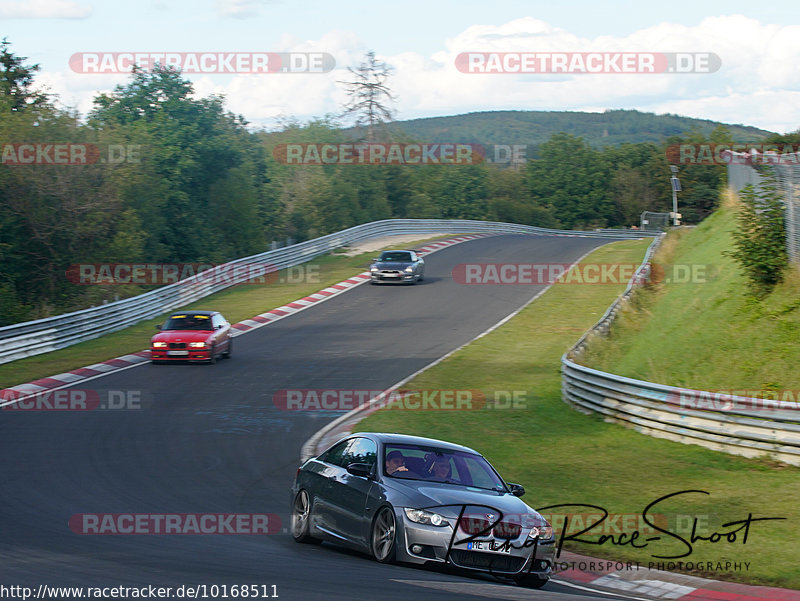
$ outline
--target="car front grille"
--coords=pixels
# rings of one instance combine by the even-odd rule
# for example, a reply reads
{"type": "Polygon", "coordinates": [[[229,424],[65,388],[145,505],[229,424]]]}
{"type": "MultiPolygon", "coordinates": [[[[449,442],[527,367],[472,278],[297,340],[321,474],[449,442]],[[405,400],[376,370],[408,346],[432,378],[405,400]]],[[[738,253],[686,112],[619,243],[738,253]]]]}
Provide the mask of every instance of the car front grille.
{"type": "Polygon", "coordinates": [[[522,529],[520,524],[508,522],[501,522],[495,526],[493,532],[495,537],[503,539],[516,539],[521,533],[522,529]]]}
{"type": "Polygon", "coordinates": [[[522,569],[526,560],[526,557],[509,556],[487,553],[476,552],[460,550],[453,550],[450,554],[450,559],[453,564],[459,567],[475,569],[488,570],[494,572],[516,573],[522,569]]]}
{"type": "Polygon", "coordinates": [[[172,349],[184,349],[188,346],[187,345],[186,343],[169,343],[169,348],[172,349]]]}
{"type": "MultiPolygon", "coordinates": [[[[472,535],[483,535],[488,534],[492,522],[482,517],[463,515],[459,523],[461,530],[467,534],[472,535]]],[[[520,524],[511,522],[500,522],[495,525],[493,529],[493,533],[496,538],[505,539],[515,539],[521,534],[522,528],[520,524]]]]}

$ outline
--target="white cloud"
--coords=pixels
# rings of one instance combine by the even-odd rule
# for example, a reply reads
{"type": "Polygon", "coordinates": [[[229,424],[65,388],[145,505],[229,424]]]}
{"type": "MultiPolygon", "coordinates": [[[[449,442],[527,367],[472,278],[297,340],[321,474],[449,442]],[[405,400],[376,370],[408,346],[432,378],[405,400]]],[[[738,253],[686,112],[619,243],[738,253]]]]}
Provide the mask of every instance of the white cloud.
{"type": "Polygon", "coordinates": [[[92,14],[92,7],[68,0],[0,0],[0,18],[13,19],[86,19],[92,14]]]}
{"type": "MultiPolygon", "coordinates": [[[[611,108],[626,108],[661,113],[666,112],[733,123],[744,123],[782,132],[800,128],[800,26],[764,24],[752,18],[735,15],[708,18],[693,27],[664,22],[626,35],[585,38],[528,16],[497,26],[475,25],[442,42],[442,49],[428,56],[411,51],[378,57],[396,68],[389,85],[399,101],[395,106],[401,119],[489,110],[552,110],[595,111],[611,108]],[[470,51],[613,52],[714,52],[723,62],[717,73],[704,74],[466,74],[454,66],[457,54],[470,51]]],[[[273,52],[328,52],[337,60],[335,71],[325,74],[294,74],[186,76],[194,82],[197,95],[224,94],[228,108],[256,125],[272,126],[278,116],[294,116],[302,120],[339,112],[346,96],[338,81],[350,77],[345,67],[360,64],[367,46],[355,33],[337,30],[311,41],[283,35],[273,52]]],[[[76,98],[82,112],[98,89],[110,89],[120,80],[68,73],[49,76],[49,85],[67,98],[76,98]]],[[[243,6],[248,3],[231,0],[226,7],[243,6]]]]}
{"type": "Polygon", "coordinates": [[[270,4],[279,4],[282,0],[216,0],[216,7],[218,14],[224,17],[241,18],[248,18],[258,15],[262,6],[270,4]]]}

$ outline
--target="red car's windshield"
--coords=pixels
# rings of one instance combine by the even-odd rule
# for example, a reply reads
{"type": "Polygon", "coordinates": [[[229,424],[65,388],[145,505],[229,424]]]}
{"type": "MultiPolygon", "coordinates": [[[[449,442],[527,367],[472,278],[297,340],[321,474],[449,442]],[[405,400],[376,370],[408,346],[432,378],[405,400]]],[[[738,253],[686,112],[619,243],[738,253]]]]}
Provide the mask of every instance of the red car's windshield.
{"type": "Polygon", "coordinates": [[[162,331],[169,330],[195,330],[208,331],[213,330],[211,316],[203,315],[183,315],[179,316],[171,316],[161,328],[162,331]]]}

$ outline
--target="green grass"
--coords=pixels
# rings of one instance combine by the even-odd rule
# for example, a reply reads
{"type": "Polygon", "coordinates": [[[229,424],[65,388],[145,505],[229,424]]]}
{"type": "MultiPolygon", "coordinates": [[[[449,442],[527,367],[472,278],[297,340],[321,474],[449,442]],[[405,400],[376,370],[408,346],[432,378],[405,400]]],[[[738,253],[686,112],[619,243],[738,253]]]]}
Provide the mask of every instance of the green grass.
{"type": "MultiPolygon", "coordinates": [[[[372,251],[351,257],[345,257],[335,251],[330,254],[318,257],[303,266],[312,268],[306,282],[295,282],[300,278],[297,269],[284,278],[285,270],[280,272],[279,277],[291,283],[276,282],[264,285],[240,285],[201,299],[184,308],[178,307],[168,313],[184,309],[211,309],[219,311],[233,324],[313,293],[366,270],[376,251],[372,251]]],[[[0,389],[61,373],[148,348],[150,337],[156,332],[155,325],[163,322],[167,313],[122,330],[60,350],[0,365],[0,389]]],[[[425,242],[456,237],[457,233],[403,243],[407,247],[419,246],[425,242]]]]}
{"type": "MultiPolygon", "coordinates": [[[[694,575],[797,588],[800,580],[795,560],[799,549],[795,534],[800,511],[796,500],[800,495],[800,470],[649,437],[573,409],[561,400],[560,356],[599,318],[623,286],[555,285],[512,320],[414,379],[405,389],[480,389],[484,391],[524,391],[528,407],[516,410],[489,409],[453,412],[381,410],[359,423],[357,430],[390,431],[440,438],[470,446],[484,453],[509,481],[522,483],[528,491],[525,500],[534,507],[565,503],[601,505],[612,514],[639,515],[650,502],[670,493],[693,489],[708,491],[710,495],[682,495],[660,504],[651,513],[663,514],[671,530],[687,537],[685,515],[700,518],[698,533],[708,536],[714,531],[731,531],[721,524],[753,516],[788,517],[783,522],[758,522],[751,525],[746,546],[740,534],[735,542],[696,542],[692,554],[681,561],[750,561],[749,570],[708,572],[693,570],[694,575]]],[[[686,546],[664,534],[664,541],[652,541],[647,548],[567,542],[565,548],[590,555],[636,561],[646,567],[655,555],[681,554],[686,546]]],[[[649,241],[626,241],[607,245],[594,252],[585,262],[610,263],[640,262],[649,241]]],[[[703,232],[713,247],[721,218],[699,227],[687,240],[696,247],[697,258],[713,264],[714,251],[704,249],[703,232]]],[[[645,364],[658,353],[658,364],[668,334],[655,343],[650,340],[639,361],[645,364]]],[[[701,293],[700,307],[709,302],[701,293]]],[[[587,512],[579,507],[563,511],[587,512]]],[[[689,366],[699,372],[706,366],[689,366]]],[[[690,322],[682,327],[701,327],[690,322]]],[[[706,321],[706,330],[715,327],[706,321]]]]}
{"type": "Polygon", "coordinates": [[[722,253],[733,245],[731,234],[735,227],[735,207],[727,206],[714,214],[692,231],[684,232],[678,241],[667,241],[661,261],[678,265],[709,265],[707,282],[663,285],[637,293],[629,311],[623,312],[613,328],[609,338],[595,342],[582,360],[586,365],[626,376],[672,385],[707,390],[787,391],[796,401],[800,385],[800,292],[800,278],[793,273],[762,302],[756,302],[746,294],[746,281],[733,259],[722,253]]]}

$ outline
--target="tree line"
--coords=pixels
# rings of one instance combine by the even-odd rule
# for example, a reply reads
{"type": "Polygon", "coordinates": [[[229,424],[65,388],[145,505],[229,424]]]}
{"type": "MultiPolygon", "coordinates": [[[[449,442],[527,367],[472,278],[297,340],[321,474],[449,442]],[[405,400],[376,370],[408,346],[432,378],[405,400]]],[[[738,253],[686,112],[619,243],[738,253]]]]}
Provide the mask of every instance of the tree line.
{"type": "MultiPolygon", "coordinates": [[[[594,149],[578,136],[559,133],[537,148],[537,159],[512,167],[494,164],[403,166],[286,165],[275,158],[273,151],[280,143],[352,143],[353,135],[333,116],[305,122],[287,121],[275,132],[254,131],[242,117],[227,111],[222,97],[195,98],[191,83],[169,67],[133,72],[128,82],[96,97],[87,117],[58,106],[55,99],[33,90],[37,65],[26,65],[5,40],[0,48],[0,141],[4,152],[0,170],[0,325],[44,317],[143,292],[136,286],[78,286],[64,275],[72,265],[90,263],[134,263],[222,262],[266,250],[270,240],[306,240],[361,223],[388,218],[435,218],[492,220],[568,229],[636,226],[642,210],[669,211],[671,206],[670,172],[665,153],[667,144],[710,141],[696,132],[654,143],[650,142],[594,149]],[[94,160],[86,164],[50,164],[46,151],[35,164],[13,162],[21,144],[45,146],[66,143],[92,149],[94,160]]],[[[713,210],[726,175],[724,167],[694,166],[680,170],[683,187],[680,202],[685,221],[698,222],[713,210]]],[[[715,129],[710,142],[732,141],[724,128],[715,129]]]]}

